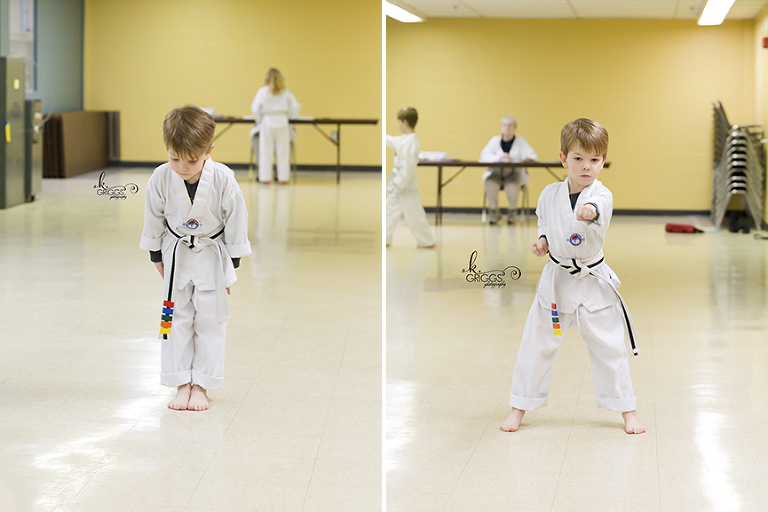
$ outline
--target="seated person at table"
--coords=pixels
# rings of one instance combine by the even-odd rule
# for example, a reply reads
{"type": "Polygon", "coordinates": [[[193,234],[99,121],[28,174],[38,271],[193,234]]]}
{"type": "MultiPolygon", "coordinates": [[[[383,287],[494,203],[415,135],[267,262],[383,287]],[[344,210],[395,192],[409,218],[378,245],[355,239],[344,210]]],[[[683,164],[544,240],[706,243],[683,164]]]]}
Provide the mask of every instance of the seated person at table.
{"type": "MultiPolygon", "coordinates": [[[[482,177],[490,211],[490,224],[496,224],[500,219],[500,213],[498,203],[498,196],[503,184],[509,201],[508,223],[513,224],[513,211],[517,203],[519,189],[528,182],[529,178],[526,169],[522,167],[489,167],[482,177]]],[[[515,135],[517,125],[514,116],[504,116],[501,120],[501,135],[494,135],[480,153],[480,162],[523,162],[534,161],[538,158],[536,153],[524,138],[515,135]]]]}

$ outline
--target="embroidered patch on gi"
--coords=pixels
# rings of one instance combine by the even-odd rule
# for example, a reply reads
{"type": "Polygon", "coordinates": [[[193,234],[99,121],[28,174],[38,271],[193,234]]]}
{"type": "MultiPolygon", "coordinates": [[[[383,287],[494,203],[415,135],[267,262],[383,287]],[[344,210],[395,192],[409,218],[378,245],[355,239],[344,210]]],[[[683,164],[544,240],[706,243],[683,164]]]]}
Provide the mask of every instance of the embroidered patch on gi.
{"type": "Polygon", "coordinates": [[[569,241],[573,246],[579,246],[584,240],[584,239],[580,234],[576,233],[575,233],[571,235],[570,234],[569,241]]]}
{"type": "Polygon", "coordinates": [[[185,222],[184,226],[188,229],[194,230],[198,228],[200,226],[200,222],[198,220],[194,219],[190,219],[185,222]]]}

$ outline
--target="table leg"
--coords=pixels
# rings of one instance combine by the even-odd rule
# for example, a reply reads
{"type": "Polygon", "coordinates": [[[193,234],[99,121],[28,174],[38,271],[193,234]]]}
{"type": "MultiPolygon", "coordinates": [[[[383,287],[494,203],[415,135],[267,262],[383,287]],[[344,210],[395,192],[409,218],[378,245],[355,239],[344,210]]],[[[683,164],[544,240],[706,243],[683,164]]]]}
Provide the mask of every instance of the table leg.
{"type": "Polygon", "coordinates": [[[438,165],[437,195],[436,208],[436,225],[440,225],[442,222],[442,173],[443,167],[438,165]]]}
{"type": "Polygon", "coordinates": [[[217,134],[215,136],[213,140],[214,141],[215,141],[225,133],[232,127],[234,123],[229,123],[229,124],[217,134]]]}
{"type": "Polygon", "coordinates": [[[554,172],[552,171],[550,167],[545,167],[545,168],[549,174],[553,176],[557,181],[561,181],[565,178],[560,176],[559,176],[554,172]]]}
{"type": "Polygon", "coordinates": [[[341,183],[340,182],[340,142],[340,124],[337,124],[337,138],[336,142],[337,152],[337,161],[336,172],[337,184],[341,183]]]}

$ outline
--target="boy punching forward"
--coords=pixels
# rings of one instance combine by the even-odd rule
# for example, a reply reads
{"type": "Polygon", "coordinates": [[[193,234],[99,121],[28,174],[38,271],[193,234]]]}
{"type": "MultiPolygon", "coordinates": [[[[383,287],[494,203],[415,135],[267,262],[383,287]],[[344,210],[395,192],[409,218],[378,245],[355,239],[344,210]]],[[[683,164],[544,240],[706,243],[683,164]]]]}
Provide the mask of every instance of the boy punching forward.
{"type": "Polygon", "coordinates": [[[147,184],[144,225],[140,247],[150,252],[150,258],[164,278],[164,290],[160,332],[161,344],[161,384],[177,388],[177,395],[167,406],[173,410],[208,410],[207,390],[221,388],[223,382],[225,329],[229,316],[227,295],[236,278],[235,268],[239,266],[240,258],[251,253],[247,232],[247,212],[243,197],[232,170],[211,160],[215,123],[211,115],[194,106],[185,106],[171,111],[164,120],[163,133],[169,161],[155,169],[147,184]]]}
{"type": "Polygon", "coordinates": [[[596,179],[606,160],[608,145],[608,132],[597,122],[587,119],[577,119],[562,128],[560,160],[568,172],[565,181],[548,185],[541,194],[536,211],[539,225],[539,238],[530,248],[536,256],[550,255],[538,284],[536,295],[527,319],[513,376],[510,398],[511,413],[501,426],[502,430],[512,432],[518,430],[524,414],[547,404],[551,379],[552,364],[562,339],[562,331],[575,324],[588,349],[592,364],[597,406],[622,413],[627,434],[637,434],[646,432],[636,413],[636,401],[631,382],[625,338],[625,327],[632,352],[637,355],[634,330],[629,312],[617,290],[621,283],[604,261],[602,246],[611,219],[613,202],[611,192],[596,179]]]}

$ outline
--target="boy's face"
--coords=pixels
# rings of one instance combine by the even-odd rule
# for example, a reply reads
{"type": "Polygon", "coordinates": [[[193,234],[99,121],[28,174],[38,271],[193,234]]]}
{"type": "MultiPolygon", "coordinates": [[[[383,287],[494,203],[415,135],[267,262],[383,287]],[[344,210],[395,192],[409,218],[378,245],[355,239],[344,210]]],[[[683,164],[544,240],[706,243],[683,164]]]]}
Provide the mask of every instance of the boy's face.
{"type": "Polygon", "coordinates": [[[398,126],[402,134],[403,133],[407,133],[410,128],[410,126],[406,120],[404,119],[398,119],[398,126]]]}
{"type": "Polygon", "coordinates": [[[193,183],[199,180],[205,162],[210,156],[214,146],[212,146],[210,150],[202,156],[196,157],[190,157],[182,158],[174,153],[172,149],[168,148],[167,151],[169,158],[169,162],[171,169],[179,175],[183,180],[193,183]]]}
{"type": "Polygon", "coordinates": [[[560,151],[560,157],[562,165],[567,169],[567,173],[570,193],[580,192],[585,188],[592,184],[598,176],[606,160],[606,156],[593,153],[582,150],[580,146],[576,143],[569,151],[566,156],[560,151]]]}

